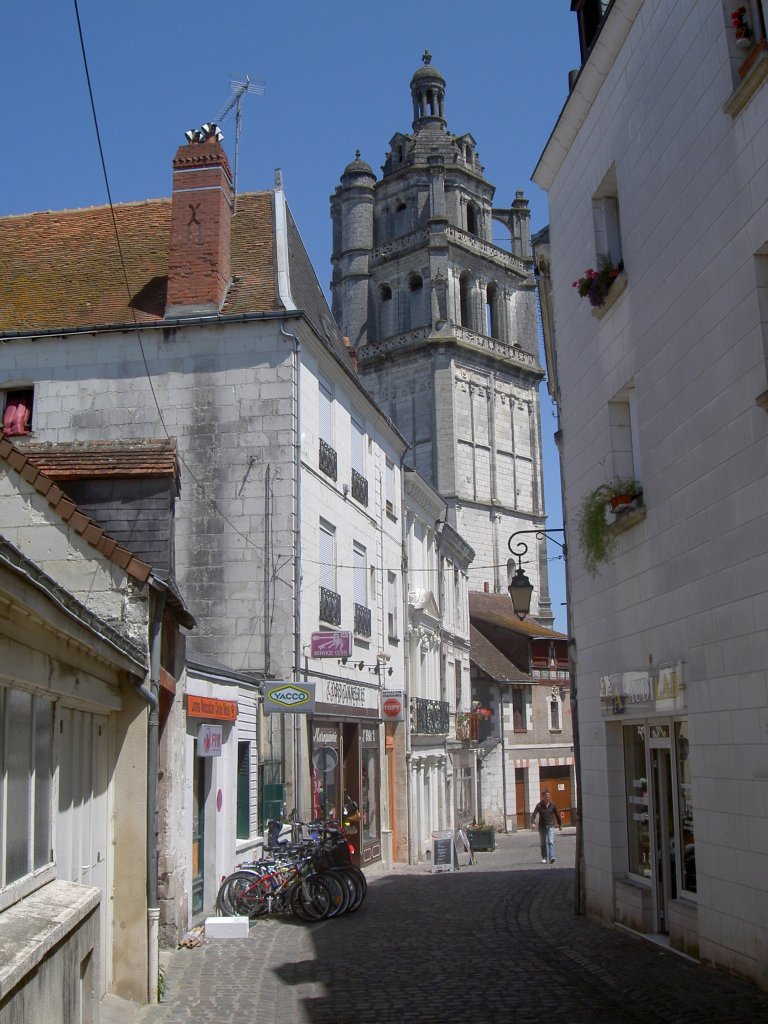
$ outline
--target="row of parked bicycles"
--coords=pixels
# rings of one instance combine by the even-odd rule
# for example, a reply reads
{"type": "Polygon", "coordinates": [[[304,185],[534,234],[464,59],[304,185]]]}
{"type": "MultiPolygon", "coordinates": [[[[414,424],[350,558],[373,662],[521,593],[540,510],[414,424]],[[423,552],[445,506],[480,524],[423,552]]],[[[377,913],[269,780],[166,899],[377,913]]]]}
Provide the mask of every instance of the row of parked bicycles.
{"type": "Polygon", "coordinates": [[[268,822],[268,845],[266,855],[257,861],[238,865],[236,870],[222,880],[217,897],[217,908],[222,915],[256,918],[266,914],[280,914],[290,912],[304,921],[318,921],[357,911],[365,899],[367,884],[364,873],[351,862],[350,850],[343,827],[336,821],[297,823],[307,835],[296,842],[281,841],[279,837],[280,823],[268,822]]]}

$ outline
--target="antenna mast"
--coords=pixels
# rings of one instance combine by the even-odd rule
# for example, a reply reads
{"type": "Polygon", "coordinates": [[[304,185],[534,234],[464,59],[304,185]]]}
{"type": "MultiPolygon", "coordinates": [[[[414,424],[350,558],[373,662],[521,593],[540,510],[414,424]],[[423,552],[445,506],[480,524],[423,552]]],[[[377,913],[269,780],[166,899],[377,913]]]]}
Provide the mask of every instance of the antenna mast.
{"type": "Polygon", "coordinates": [[[214,124],[219,125],[227,116],[235,108],[235,148],[233,178],[233,214],[237,213],[237,190],[239,145],[242,126],[242,111],[241,107],[243,98],[246,94],[264,95],[265,85],[264,81],[251,81],[248,75],[237,78],[230,76],[230,87],[232,95],[217,117],[214,124]]]}

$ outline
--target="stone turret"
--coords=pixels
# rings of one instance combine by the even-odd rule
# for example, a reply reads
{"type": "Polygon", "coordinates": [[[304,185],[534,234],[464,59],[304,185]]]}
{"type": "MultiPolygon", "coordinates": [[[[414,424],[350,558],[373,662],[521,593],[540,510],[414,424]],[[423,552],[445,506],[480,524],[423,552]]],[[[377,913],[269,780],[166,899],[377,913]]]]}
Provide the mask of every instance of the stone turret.
{"type": "Polygon", "coordinates": [[[341,178],[341,184],[331,198],[331,208],[333,223],[333,272],[331,286],[333,313],[344,334],[351,339],[355,347],[367,342],[367,323],[369,294],[369,259],[373,244],[373,212],[375,175],[371,167],[361,159],[358,149],[354,160],[346,166],[341,178]]]}

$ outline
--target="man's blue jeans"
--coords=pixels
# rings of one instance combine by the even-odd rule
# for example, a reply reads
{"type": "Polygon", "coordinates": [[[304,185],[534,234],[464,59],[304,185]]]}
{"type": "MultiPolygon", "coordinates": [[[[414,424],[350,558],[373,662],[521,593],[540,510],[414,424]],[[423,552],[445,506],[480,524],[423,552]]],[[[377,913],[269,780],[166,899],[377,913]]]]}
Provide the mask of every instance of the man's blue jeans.
{"type": "Polygon", "coordinates": [[[539,827],[539,834],[542,859],[551,861],[555,859],[555,826],[539,827]]]}

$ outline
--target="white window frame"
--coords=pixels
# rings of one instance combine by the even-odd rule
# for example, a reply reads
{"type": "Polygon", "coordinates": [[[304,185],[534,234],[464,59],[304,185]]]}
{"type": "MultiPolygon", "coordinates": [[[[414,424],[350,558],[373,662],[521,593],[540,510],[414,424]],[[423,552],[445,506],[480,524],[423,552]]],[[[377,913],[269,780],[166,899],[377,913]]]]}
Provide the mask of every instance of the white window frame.
{"type": "Polygon", "coordinates": [[[363,607],[368,607],[368,581],[367,558],[367,550],[365,546],[354,540],[353,545],[353,599],[355,603],[363,607]]]}
{"type": "Polygon", "coordinates": [[[334,398],[332,388],[322,379],[318,377],[318,437],[333,449],[334,445],[334,421],[333,410],[334,398]]]}
{"type": "Polygon", "coordinates": [[[321,518],[319,522],[319,562],[320,586],[337,594],[336,528],[332,524],[321,518]]]}
{"type": "Polygon", "coordinates": [[[350,416],[351,422],[351,468],[365,478],[365,464],[366,432],[365,419],[353,409],[350,416]]]}
{"type": "Polygon", "coordinates": [[[619,196],[615,165],[610,168],[594,195],[592,202],[596,255],[607,253],[613,266],[618,266],[623,260],[620,219],[619,196]]]}
{"type": "Polygon", "coordinates": [[[54,704],[48,697],[22,689],[0,686],[0,911],[42,886],[55,877],[55,859],[53,854],[54,834],[54,760],[55,727],[54,704]],[[7,880],[7,851],[9,814],[17,818],[17,809],[9,806],[8,790],[9,778],[9,732],[17,733],[22,728],[27,730],[27,811],[26,818],[27,872],[11,880],[7,880]],[[8,701],[10,694],[25,694],[30,700],[30,717],[26,722],[10,721],[8,701]],[[41,766],[35,760],[42,752],[47,758],[47,809],[35,806],[38,789],[36,783],[41,766]],[[39,711],[50,713],[48,739],[44,750],[36,749],[33,732],[39,711]],[[44,819],[47,832],[47,858],[35,864],[35,826],[40,817],[44,819]]]}
{"type": "Polygon", "coordinates": [[[397,593],[397,574],[391,571],[387,571],[387,625],[388,639],[393,640],[398,640],[398,619],[397,608],[398,604],[397,593]]]}

